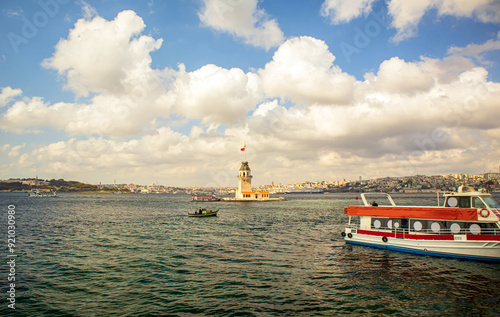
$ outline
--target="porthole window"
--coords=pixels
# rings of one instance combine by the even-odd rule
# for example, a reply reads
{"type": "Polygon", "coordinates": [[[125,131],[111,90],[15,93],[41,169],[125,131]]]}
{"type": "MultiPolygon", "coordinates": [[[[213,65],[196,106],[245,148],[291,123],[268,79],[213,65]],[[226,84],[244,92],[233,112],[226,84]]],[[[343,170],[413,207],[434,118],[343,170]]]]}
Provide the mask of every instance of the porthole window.
{"type": "Polygon", "coordinates": [[[452,207],[456,207],[458,204],[458,200],[454,197],[452,197],[448,199],[448,206],[452,207]]]}
{"type": "Polygon", "coordinates": [[[413,228],[417,231],[421,231],[423,226],[421,222],[419,221],[417,221],[413,223],[413,228]]]}
{"type": "Polygon", "coordinates": [[[388,228],[391,229],[392,229],[392,220],[388,220],[387,225],[388,228]]]}
{"type": "Polygon", "coordinates": [[[394,224],[394,226],[396,229],[400,227],[400,223],[397,221],[395,221],[394,224]]]}
{"type": "Polygon", "coordinates": [[[436,222],[432,223],[431,228],[431,229],[434,233],[438,233],[439,232],[441,227],[439,223],[436,222]]]}
{"type": "Polygon", "coordinates": [[[481,233],[481,227],[477,224],[471,224],[469,228],[469,229],[472,234],[477,235],[481,233]]]}
{"type": "Polygon", "coordinates": [[[459,224],[457,223],[453,223],[450,227],[450,228],[452,232],[452,233],[456,234],[460,233],[461,228],[459,224]]]}
{"type": "Polygon", "coordinates": [[[375,220],[373,224],[374,227],[378,229],[381,227],[381,223],[380,220],[375,220]]]}

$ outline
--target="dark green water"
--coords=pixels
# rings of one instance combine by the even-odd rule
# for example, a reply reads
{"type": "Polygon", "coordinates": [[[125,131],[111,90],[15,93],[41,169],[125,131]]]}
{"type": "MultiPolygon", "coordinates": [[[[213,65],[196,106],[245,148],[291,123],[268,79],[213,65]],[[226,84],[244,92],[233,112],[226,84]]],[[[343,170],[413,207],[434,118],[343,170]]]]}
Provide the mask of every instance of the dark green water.
{"type": "MultiPolygon", "coordinates": [[[[192,203],[189,195],[164,195],[62,194],[55,198],[31,198],[24,194],[0,193],[2,250],[0,266],[0,315],[31,316],[323,316],[346,315],[380,316],[500,316],[500,268],[499,264],[420,256],[356,246],[346,246],[340,234],[347,219],[343,213],[343,206],[356,204],[355,195],[293,195],[285,202],[251,203],[192,203]],[[7,208],[10,203],[16,205],[16,310],[8,308],[8,292],[7,208]],[[186,215],[199,206],[220,208],[219,217],[190,218],[186,215]]],[[[403,205],[436,204],[435,195],[396,195],[396,202],[403,205]]]]}

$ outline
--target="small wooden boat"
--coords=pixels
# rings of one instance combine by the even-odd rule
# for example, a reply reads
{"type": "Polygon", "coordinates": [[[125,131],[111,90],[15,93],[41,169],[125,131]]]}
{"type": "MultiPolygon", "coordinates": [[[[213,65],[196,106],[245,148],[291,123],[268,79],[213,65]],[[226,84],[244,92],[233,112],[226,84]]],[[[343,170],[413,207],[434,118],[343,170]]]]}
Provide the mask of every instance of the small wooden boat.
{"type": "Polygon", "coordinates": [[[188,213],[188,216],[191,217],[202,217],[217,216],[219,209],[215,210],[209,210],[202,208],[204,209],[199,209],[193,213],[188,213]]]}

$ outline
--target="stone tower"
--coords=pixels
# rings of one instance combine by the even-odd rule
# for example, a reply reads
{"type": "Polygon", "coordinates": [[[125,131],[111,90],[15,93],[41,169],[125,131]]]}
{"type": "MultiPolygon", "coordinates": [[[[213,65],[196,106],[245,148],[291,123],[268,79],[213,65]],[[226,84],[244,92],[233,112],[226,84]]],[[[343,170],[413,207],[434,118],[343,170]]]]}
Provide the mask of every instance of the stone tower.
{"type": "Polygon", "coordinates": [[[249,167],[248,162],[244,161],[243,161],[239,170],[238,181],[239,179],[239,185],[238,190],[236,194],[236,198],[243,198],[243,192],[247,192],[248,193],[252,192],[251,184],[251,180],[253,176],[251,175],[251,171],[249,167]]]}

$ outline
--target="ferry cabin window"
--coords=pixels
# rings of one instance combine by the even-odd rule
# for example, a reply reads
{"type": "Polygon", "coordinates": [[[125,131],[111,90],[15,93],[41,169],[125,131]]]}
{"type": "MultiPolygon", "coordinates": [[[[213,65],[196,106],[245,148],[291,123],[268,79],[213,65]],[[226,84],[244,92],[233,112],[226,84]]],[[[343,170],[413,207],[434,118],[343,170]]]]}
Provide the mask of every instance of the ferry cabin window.
{"type": "Polygon", "coordinates": [[[447,207],[451,207],[458,208],[456,207],[463,208],[469,208],[471,207],[470,202],[470,197],[456,197],[458,198],[453,197],[449,197],[446,204],[447,207]]]}
{"type": "MultiPolygon", "coordinates": [[[[476,235],[481,233],[486,234],[491,234],[500,231],[500,226],[495,223],[475,223],[471,222],[449,221],[415,219],[387,218],[372,218],[371,228],[375,230],[409,230],[410,233],[445,234],[474,234],[476,235]]],[[[355,223],[353,220],[351,224],[355,223]]]]}
{"type": "Polygon", "coordinates": [[[358,216],[349,216],[349,225],[359,226],[360,222],[360,217],[358,216]]]}
{"type": "Polygon", "coordinates": [[[457,198],[453,197],[448,197],[448,198],[446,202],[446,207],[457,207],[458,203],[458,202],[457,198]]]}
{"type": "Polygon", "coordinates": [[[404,229],[408,228],[408,219],[394,218],[390,219],[386,218],[372,218],[371,228],[374,229],[385,229],[383,230],[392,229],[404,229]]]}
{"type": "Polygon", "coordinates": [[[460,197],[460,205],[459,203],[460,208],[470,208],[470,197],[460,197]]]}
{"type": "Polygon", "coordinates": [[[490,208],[493,208],[500,209],[500,206],[499,205],[493,198],[489,197],[485,197],[483,198],[486,203],[487,203],[490,208]]]}
{"type": "Polygon", "coordinates": [[[486,207],[484,202],[478,197],[473,197],[473,208],[484,208],[486,207]]]}

